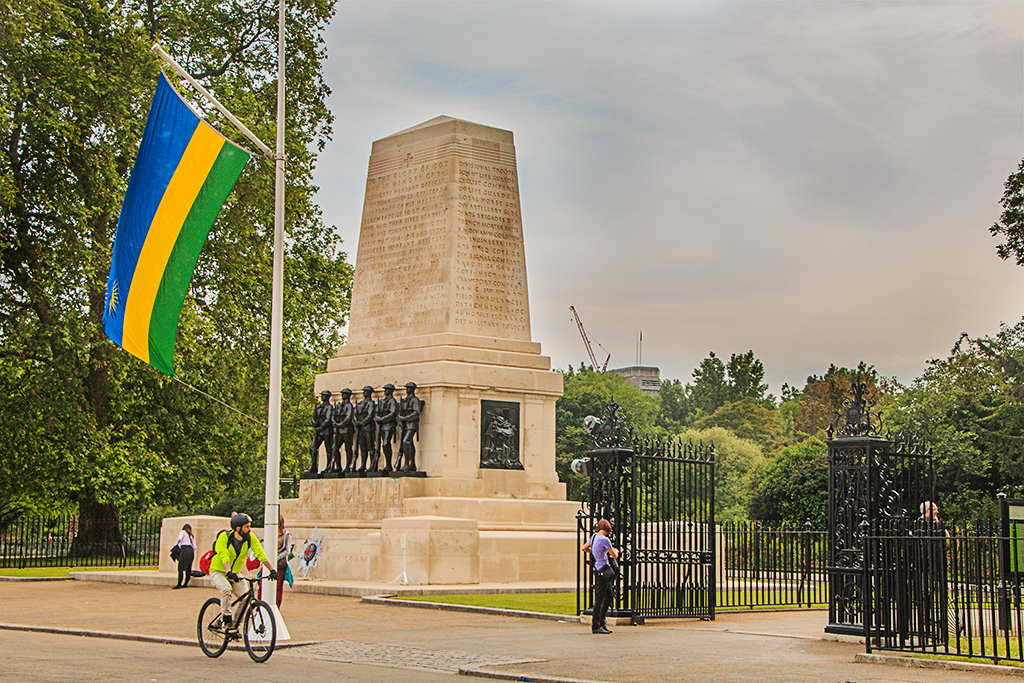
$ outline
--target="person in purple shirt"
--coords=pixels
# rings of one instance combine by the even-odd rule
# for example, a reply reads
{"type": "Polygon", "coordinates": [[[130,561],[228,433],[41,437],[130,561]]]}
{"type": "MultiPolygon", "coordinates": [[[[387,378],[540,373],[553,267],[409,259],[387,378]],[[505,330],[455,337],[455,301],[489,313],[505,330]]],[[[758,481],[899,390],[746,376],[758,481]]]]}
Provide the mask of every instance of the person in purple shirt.
{"type": "Polygon", "coordinates": [[[615,572],[609,564],[609,557],[617,559],[619,555],[618,551],[612,546],[608,536],[611,531],[611,526],[608,520],[601,518],[597,524],[595,534],[580,548],[584,552],[591,552],[594,559],[594,577],[595,595],[593,607],[592,630],[593,634],[610,634],[611,632],[606,626],[606,615],[611,599],[611,586],[615,578],[615,572]]]}

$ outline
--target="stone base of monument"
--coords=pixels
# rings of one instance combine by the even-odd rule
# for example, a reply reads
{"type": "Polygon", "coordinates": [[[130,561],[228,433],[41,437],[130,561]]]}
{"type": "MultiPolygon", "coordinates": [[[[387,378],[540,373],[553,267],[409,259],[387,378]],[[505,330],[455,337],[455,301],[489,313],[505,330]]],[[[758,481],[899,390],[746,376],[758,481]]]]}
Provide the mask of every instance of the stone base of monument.
{"type": "MultiPolygon", "coordinates": [[[[389,583],[403,572],[402,535],[406,537],[405,568],[409,583],[422,584],[532,583],[573,582],[576,577],[575,557],[578,551],[575,533],[568,531],[533,531],[502,529],[481,529],[476,520],[433,516],[390,518],[375,524],[317,524],[317,532],[323,536],[324,551],[318,560],[318,573],[325,579],[389,583]]],[[[288,525],[294,538],[304,540],[312,533],[313,527],[288,525]]]]}
{"type": "Polygon", "coordinates": [[[401,537],[405,536],[405,568],[409,581],[421,584],[455,584],[571,581],[575,579],[577,546],[575,517],[580,503],[551,499],[560,490],[532,485],[524,471],[481,470],[479,479],[403,478],[322,479],[301,481],[298,499],[281,501],[281,510],[297,544],[312,534],[314,527],[324,538],[324,550],[318,561],[319,574],[326,579],[389,582],[402,573],[401,537]]]}

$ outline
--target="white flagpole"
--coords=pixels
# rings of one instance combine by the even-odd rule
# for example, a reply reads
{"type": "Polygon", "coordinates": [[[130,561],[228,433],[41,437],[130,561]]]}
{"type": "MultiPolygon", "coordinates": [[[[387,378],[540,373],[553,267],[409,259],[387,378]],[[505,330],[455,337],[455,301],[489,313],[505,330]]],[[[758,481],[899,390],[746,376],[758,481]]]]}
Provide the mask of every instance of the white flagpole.
{"type": "MultiPolygon", "coordinates": [[[[284,244],[285,163],[285,0],[279,0],[278,30],[279,34],[278,53],[277,124],[275,166],[275,199],[270,360],[264,527],[267,546],[276,568],[279,504],[280,442],[282,362],[283,294],[284,244]]],[[[274,599],[266,600],[272,606],[279,625],[278,640],[287,639],[288,632],[274,599]]],[[[278,576],[278,582],[284,581],[284,576],[278,576]]]]}
{"type": "MultiPolygon", "coordinates": [[[[267,452],[263,543],[269,558],[273,557],[276,566],[279,501],[280,461],[280,436],[282,357],[284,237],[285,163],[285,0],[279,0],[278,28],[279,32],[276,155],[156,43],[151,49],[169,64],[176,72],[190,83],[267,156],[275,160],[274,252],[273,256],[270,364],[267,433],[267,452]]],[[[289,640],[288,632],[274,599],[269,600],[278,622],[278,640],[289,640]]]]}

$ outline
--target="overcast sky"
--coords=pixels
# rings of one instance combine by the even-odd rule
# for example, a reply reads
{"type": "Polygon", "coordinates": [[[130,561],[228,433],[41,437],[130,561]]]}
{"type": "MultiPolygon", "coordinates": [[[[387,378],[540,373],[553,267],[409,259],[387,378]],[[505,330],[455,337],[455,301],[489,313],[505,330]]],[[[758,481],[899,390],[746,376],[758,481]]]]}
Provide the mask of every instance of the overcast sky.
{"type": "Polygon", "coordinates": [[[1024,317],[1024,268],[999,260],[987,228],[999,218],[1003,184],[1024,157],[1024,2],[1002,2],[341,2],[328,31],[325,69],[336,126],[316,174],[325,221],[336,226],[354,263],[371,142],[442,114],[513,131],[517,155],[533,335],[556,369],[577,366],[587,355],[568,307],[574,304],[588,330],[611,355],[611,368],[636,364],[638,331],[643,331],[642,363],[685,382],[710,350],[723,357],[753,349],[775,394],[783,382],[802,387],[808,375],[864,361],[906,383],[919,376],[930,358],[945,357],[961,332],[985,336],[1024,317]]]}

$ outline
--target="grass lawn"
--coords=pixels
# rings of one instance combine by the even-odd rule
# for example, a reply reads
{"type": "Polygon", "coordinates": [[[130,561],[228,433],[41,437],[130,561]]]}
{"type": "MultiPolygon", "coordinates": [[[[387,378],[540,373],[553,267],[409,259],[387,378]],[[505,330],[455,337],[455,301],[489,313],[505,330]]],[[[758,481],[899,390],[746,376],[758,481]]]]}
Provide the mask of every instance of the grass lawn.
{"type": "Polygon", "coordinates": [[[574,615],[576,611],[576,593],[545,593],[511,594],[472,594],[421,596],[403,596],[397,599],[412,601],[429,602],[475,606],[563,615],[574,615]]]}
{"type": "MultiPolygon", "coordinates": [[[[394,599],[486,607],[564,615],[576,615],[576,593],[538,593],[524,594],[508,593],[506,594],[468,594],[421,596],[401,596],[394,599]]],[[[718,606],[717,611],[744,611],[752,609],[746,606],[738,607],[726,607],[718,606]]],[[[738,600],[742,597],[738,593],[727,596],[734,600],[738,600]]],[[[813,604],[814,608],[827,608],[827,604],[813,604]]]]}
{"type": "MultiPolygon", "coordinates": [[[[912,652],[902,652],[880,651],[881,654],[903,656],[912,658],[931,659],[946,661],[955,661],[979,664],[994,664],[990,657],[970,657],[953,654],[928,654],[912,652]]],[[[1005,641],[1000,638],[994,647],[991,637],[985,641],[985,651],[987,655],[991,655],[998,650],[998,656],[1002,657],[1008,655],[1005,641]]],[[[1004,659],[999,659],[998,664],[1002,666],[1008,666],[1020,668],[1024,666],[1024,662],[1004,659]]],[[[1013,657],[1022,657],[1021,653],[1016,646],[1016,636],[1011,639],[1009,654],[1013,657]]],[[[981,653],[981,638],[975,638],[973,643],[974,651],[976,655],[981,653]]],[[[960,646],[961,651],[966,652],[969,646],[966,639],[961,639],[960,646]]],[[[955,642],[951,640],[950,647],[955,649],[955,642]]]]}
{"type": "Polygon", "coordinates": [[[153,571],[157,569],[156,565],[149,566],[119,567],[116,566],[98,567],[51,567],[16,569],[0,569],[0,576],[43,578],[60,577],[68,577],[70,572],[99,571],[123,571],[144,570],[153,571]]]}

